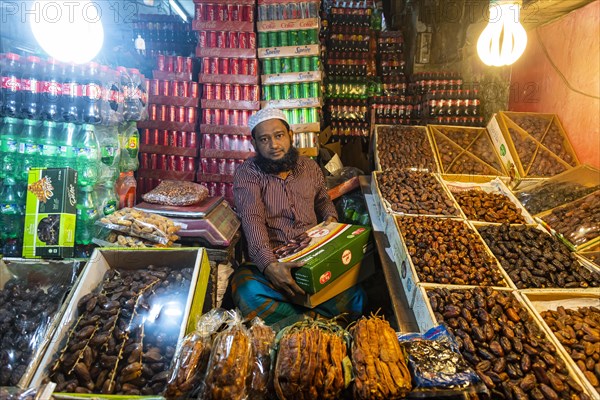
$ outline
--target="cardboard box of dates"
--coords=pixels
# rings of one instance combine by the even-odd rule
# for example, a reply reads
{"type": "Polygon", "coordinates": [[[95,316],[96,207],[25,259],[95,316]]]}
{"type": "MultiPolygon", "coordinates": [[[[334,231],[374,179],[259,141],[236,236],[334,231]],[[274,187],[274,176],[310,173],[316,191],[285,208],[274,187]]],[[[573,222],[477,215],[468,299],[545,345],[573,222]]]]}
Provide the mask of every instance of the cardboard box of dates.
{"type": "Polygon", "coordinates": [[[326,225],[320,224],[308,230],[290,243],[275,249],[275,253],[281,262],[305,262],[304,266],[296,270],[293,274],[298,285],[310,295],[318,292],[329,285],[339,277],[362,260],[364,256],[372,247],[370,227],[337,223],[330,223],[326,225]]]}
{"type": "Polygon", "coordinates": [[[469,222],[459,219],[443,219],[427,217],[405,216],[393,216],[394,225],[389,225],[386,231],[391,248],[410,307],[414,306],[418,284],[434,284],[472,286],[488,286],[515,289],[511,280],[492,254],[477,231],[469,222]]]}
{"type": "Polygon", "coordinates": [[[600,339],[600,291],[591,292],[573,291],[569,292],[546,290],[526,290],[521,292],[524,302],[532,311],[534,315],[564,359],[568,362],[587,390],[596,397],[600,396],[600,385],[597,371],[600,366],[600,349],[597,344],[600,339]],[[588,324],[587,329],[575,329],[582,323],[588,324]],[[575,333],[575,337],[571,337],[569,332],[575,333]]]}
{"type": "Polygon", "coordinates": [[[186,248],[162,250],[136,250],[126,249],[108,250],[96,249],[82,273],[69,305],[32,381],[32,386],[38,386],[48,380],[58,383],[55,392],[70,394],[121,395],[121,399],[137,395],[158,396],[165,390],[169,367],[179,341],[194,328],[203,310],[210,272],[209,262],[204,248],[186,248]]]}
{"type": "Polygon", "coordinates": [[[374,129],[374,137],[375,149],[374,154],[375,170],[382,171],[389,169],[395,169],[412,168],[424,171],[435,172],[439,172],[440,168],[435,153],[435,149],[426,127],[422,126],[380,125],[376,125],[374,129]]]}
{"type": "Polygon", "coordinates": [[[505,289],[476,287],[423,286],[419,285],[417,298],[414,308],[415,315],[421,333],[443,322],[451,329],[457,339],[461,353],[467,362],[478,374],[491,393],[491,398],[507,398],[516,392],[522,398],[527,398],[528,393],[540,393],[540,398],[544,398],[543,392],[550,398],[570,398],[574,395],[584,394],[591,398],[597,398],[582,381],[570,362],[564,358],[547,332],[543,329],[538,320],[517,291],[505,289]],[[508,396],[504,391],[509,390],[508,396]]]}
{"type": "Polygon", "coordinates": [[[495,147],[509,175],[517,181],[524,178],[533,178],[550,177],[561,173],[580,164],[569,140],[556,115],[550,114],[506,112],[500,112],[492,117],[487,127],[495,147]]]}

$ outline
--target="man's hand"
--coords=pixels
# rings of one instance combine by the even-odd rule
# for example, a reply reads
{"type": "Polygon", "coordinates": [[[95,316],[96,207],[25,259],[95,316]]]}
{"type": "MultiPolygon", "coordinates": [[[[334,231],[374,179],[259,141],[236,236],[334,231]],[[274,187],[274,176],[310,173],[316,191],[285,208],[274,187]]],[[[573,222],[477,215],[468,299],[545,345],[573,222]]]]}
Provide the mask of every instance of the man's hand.
{"type": "Polygon", "coordinates": [[[293,297],[296,295],[304,295],[305,293],[296,283],[291,273],[291,269],[301,267],[304,263],[296,262],[272,262],[264,269],[264,274],[273,285],[277,289],[289,297],[293,297]]]}

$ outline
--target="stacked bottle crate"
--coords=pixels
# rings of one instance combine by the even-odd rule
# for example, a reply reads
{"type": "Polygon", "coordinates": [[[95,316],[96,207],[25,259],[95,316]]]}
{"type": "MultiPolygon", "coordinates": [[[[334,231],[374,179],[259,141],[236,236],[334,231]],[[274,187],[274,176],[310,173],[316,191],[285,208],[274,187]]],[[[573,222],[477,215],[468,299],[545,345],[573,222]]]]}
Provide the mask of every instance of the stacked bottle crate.
{"type": "Polygon", "coordinates": [[[255,4],[254,0],[238,0],[231,2],[225,0],[199,1],[195,3],[195,19],[192,24],[192,29],[198,31],[198,44],[196,55],[201,58],[201,71],[199,77],[202,94],[201,106],[202,110],[200,130],[202,141],[200,153],[200,168],[195,180],[205,183],[212,196],[223,195],[227,201],[233,201],[233,175],[237,167],[247,158],[254,154],[250,138],[251,133],[247,126],[249,117],[260,108],[258,72],[258,62],[256,57],[255,4]]]}
{"type": "Polygon", "coordinates": [[[146,193],[156,187],[161,180],[166,179],[194,181],[197,168],[197,161],[199,142],[197,131],[199,92],[198,83],[193,81],[194,59],[189,57],[157,55],[156,60],[156,68],[153,72],[153,79],[147,82],[149,120],[137,123],[140,130],[140,168],[138,172],[138,201],[142,194],[146,193]]]}
{"type": "Polygon", "coordinates": [[[441,72],[422,72],[414,74],[409,89],[414,93],[421,110],[421,124],[428,124],[472,126],[484,126],[484,117],[480,115],[479,83],[464,84],[462,78],[457,72],[441,72]]]}
{"type": "Polygon", "coordinates": [[[326,69],[327,73],[326,88],[327,103],[325,109],[328,122],[331,128],[332,134],[335,139],[341,139],[349,137],[368,137],[370,129],[369,99],[377,89],[376,45],[377,33],[375,19],[373,15],[373,6],[368,2],[333,3],[327,14],[328,25],[327,34],[326,69]]]}
{"type": "Polygon", "coordinates": [[[318,137],[320,130],[320,110],[322,106],[322,74],[320,66],[320,52],[319,35],[320,23],[319,14],[320,2],[314,0],[298,2],[287,0],[258,0],[258,56],[261,61],[262,73],[262,108],[268,107],[282,109],[286,115],[294,133],[294,144],[304,156],[314,156],[318,155],[318,137]]]}

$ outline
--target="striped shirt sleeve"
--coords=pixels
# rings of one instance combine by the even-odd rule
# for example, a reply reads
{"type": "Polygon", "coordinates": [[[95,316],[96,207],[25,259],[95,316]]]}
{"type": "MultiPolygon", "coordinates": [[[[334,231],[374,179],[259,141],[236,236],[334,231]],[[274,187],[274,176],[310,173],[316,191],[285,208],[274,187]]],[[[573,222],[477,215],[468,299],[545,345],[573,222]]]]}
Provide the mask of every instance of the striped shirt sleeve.
{"type": "Polygon", "coordinates": [[[338,214],[336,209],[328,194],[323,174],[317,164],[312,159],[312,169],[314,174],[317,191],[315,198],[315,210],[319,222],[325,221],[328,217],[333,217],[338,221],[338,214]]]}
{"type": "Polygon", "coordinates": [[[270,263],[278,261],[271,248],[267,228],[265,206],[262,199],[259,177],[249,171],[249,169],[242,165],[236,172],[234,182],[234,199],[238,214],[241,220],[243,229],[248,245],[250,259],[255,263],[262,273],[270,263]]]}

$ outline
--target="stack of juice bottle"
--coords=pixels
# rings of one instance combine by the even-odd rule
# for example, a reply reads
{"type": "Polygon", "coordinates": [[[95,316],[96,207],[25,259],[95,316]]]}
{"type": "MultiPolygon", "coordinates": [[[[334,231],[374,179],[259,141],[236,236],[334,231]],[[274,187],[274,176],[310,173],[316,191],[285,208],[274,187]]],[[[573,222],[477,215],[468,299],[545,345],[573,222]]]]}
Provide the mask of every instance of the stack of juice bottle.
{"type": "Polygon", "coordinates": [[[137,130],[134,122],[147,116],[146,104],[145,79],[138,70],[121,67],[114,69],[93,62],[83,65],[63,64],[53,59],[44,60],[34,56],[25,57],[12,53],[0,54],[0,79],[3,83],[0,93],[0,115],[2,119],[0,127],[0,232],[1,252],[7,256],[21,256],[28,172],[33,168],[74,168],[78,173],[77,211],[75,239],[75,255],[85,255],[96,231],[95,221],[102,216],[114,212],[119,206],[116,192],[126,187],[125,178],[137,169],[137,130]]]}
{"type": "Polygon", "coordinates": [[[258,55],[261,60],[262,74],[262,106],[283,109],[295,133],[294,143],[304,155],[317,156],[318,135],[320,131],[320,110],[322,106],[322,75],[320,63],[320,41],[319,37],[320,21],[319,15],[320,1],[311,0],[298,2],[290,0],[258,0],[258,55]]]}
{"type": "Polygon", "coordinates": [[[358,137],[368,137],[370,130],[369,98],[378,90],[377,77],[377,34],[381,27],[381,20],[377,18],[378,13],[371,1],[364,2],[339,2],[332,4],[327,13],[326,68],[327,73],[326,90],[327,103],[325,108],[326,116],[331,128],[334,139],[346,139],[353,136],[358,137]]]}
{"type": "Polygon", "coordinates": [[[224,196],[228,201],[233,202],[233,175],[236,168],[248,157],[254,154],[250,139],[250,132],[247,126],[249,117],[260,108],[258,61],[256,55],[255,0],[197,0],[195,4],[195,19],[192,23],[192,28],[197,31],[199,41],[196,55],[201,58],[201,68],[199,79],[202,94],[201,105],[202,112],[200,129],[201,139],[200,164],[196,180],[206,185],[211,196],[224,196]]]}
{"type": "Polygon", "coordinates": [[[148,80],[149,105],[148,109],[149,119],[138,124],[141,136],[140,151],[140,169],[138,173],[138,200],[146,193],[154,188],[164,179],[185,180],[194,181],[198,162],[197,158],[199,143],[197,128],[199,96],[199,83],[191,80],[195,67],[194,59],[189,57],[157,55],[156,60],[156,68],[153,72],[153,79],[148,80]]]}
{"type": "Polygon", "coordinates": [[[475,82],[464,83],[459,73],[444,71],[421,72],[413,75],[410,88],[419,100],[422,117],[422,123],[445,125],[478,126],[484,126],[485,122],[480,110],[479,83],[475,82]]]}

